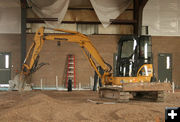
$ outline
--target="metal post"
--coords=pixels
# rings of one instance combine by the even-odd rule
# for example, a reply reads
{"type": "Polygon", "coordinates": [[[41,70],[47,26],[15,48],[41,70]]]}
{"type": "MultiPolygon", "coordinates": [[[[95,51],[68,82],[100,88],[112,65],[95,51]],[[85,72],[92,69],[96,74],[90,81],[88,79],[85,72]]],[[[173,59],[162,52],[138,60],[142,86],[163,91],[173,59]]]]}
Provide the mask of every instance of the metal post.
{"type": "Polygon", "coordinates": [[[56,76],[56,88],[58,91],[58,76],[56,76]]]}
{"type": "Polygon", "coordinates": [[[173,81],[172,83],[172,93],[174,93],[175,87],[175,85],[173,81]]]}
{"type": "Polygon", "coordinates": [[[40,83],[41,91],[43,88],[43,79],[41,78],[40,83]]]}
{"type": "Polygon", "coordinates": [[[81,83],[79,83],[79,91],[81,88],[81,83]]]}

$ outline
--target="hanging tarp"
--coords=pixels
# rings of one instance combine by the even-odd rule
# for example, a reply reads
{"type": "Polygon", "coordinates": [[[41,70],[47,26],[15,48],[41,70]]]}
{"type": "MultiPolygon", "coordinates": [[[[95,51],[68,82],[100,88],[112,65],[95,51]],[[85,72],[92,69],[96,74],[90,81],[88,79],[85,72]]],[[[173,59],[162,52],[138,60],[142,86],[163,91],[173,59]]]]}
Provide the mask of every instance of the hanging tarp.
{"type": "Polygon", "coordinates": [[[110,25],[108,24],[111,24],[110,19],[116,19],[120,14],[124,12],[125,9],[129,6],[132,1],[133,0],[90,0],[93,7],[94,8],[97,15],[99,19],[105,28],[106,27],[110,25]]]}
{"type": "MultiPolygon", "coordinates": [[[[29,0],[29,3],[31,7],[32,5],[32,10],[41,18],[58,18],[58,23],[56,22],[46,22],[48,25],[57,26],[61,23],[65,15],[68,8],[69,2],[71,0],[29,0]]],[[[116,19],[120,14],[124,12],[125,9],[129,6],[132,1],[133,0],[90,0],[91,3],[99,19],[103,25],[105,27],[106,27],[111,23],[110,20],[111,19],[116,19]]],[[[73,4],[78,1],[72,0],[71,3],[73,3],[73,4]]],[[[82,0],[81,2],[83,3],[82,0]]]]}
{"type": "Polygon", "coordinates": [[[143,25],[149,27],[149,33],[150,35],[165,36],[180,36],[180,1],[178,0],[149,0],[144,9],[143,14],[143,25]]]}
{"type": "Polygon", "coordinates": [[[69,2],[69,0],[29,0],[28,2],[31,7],[32,5],[32,10],[41,18],[58,18],[58,22],[46,22],[47,25],[51,27],[57,27],[62,21],[65,15],[68,8],[69,2]]]}
{"type": "Polygon", "coordinates": [[[0,0],[0,33],[21,33],[21,10],[20,1],[18,0],[0,0]]]}

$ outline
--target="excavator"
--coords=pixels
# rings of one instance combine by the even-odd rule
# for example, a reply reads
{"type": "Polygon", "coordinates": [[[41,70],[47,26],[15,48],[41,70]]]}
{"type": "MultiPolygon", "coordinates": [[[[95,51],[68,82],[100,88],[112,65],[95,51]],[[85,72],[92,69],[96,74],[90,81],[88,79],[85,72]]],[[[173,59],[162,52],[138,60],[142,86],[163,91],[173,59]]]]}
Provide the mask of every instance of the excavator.
{"type": "Polygon", "coordinates": [[[133,36],[122,36],[118,44],[118,52],[116,60],[117,64],[116,65],[116,70],[115,74],[111,72],[112,68],[111,65],[104,61],[104,60],[101,56],[97,50],[93,45],[90,39],[85,35],[75,31],[60,29],[48,28],[42,27],[37,30],[34,37],[34,41],[30,47],[29,51],[28,51],[22,67],[21,73],[16,78],[16,82],[11,83],[11,87],[17,90],[22,90],[24,86],[24,83],[30,79],[31,75],[47,63],[42,63],[38,64],[39,54],[43,46],[46,41],[65,41],[79,44],[80,47],[98,76],[101,80],[102,85],[99,89],[99,96],[102,98],[108,98],[116,100],[119,102],[128,102],[132,98],[139,98],[136,96],[148,96],[157,101],[163,101],[164,97],[164,91],[171,88],[169,83],[162,83],[152,82],[154,78],[154,74],[151,55],[148,51],[148,49],[152,49],[148,39],[146,37],[140,38],[133,36]],[[48,34],[44,32],[48,29],[58,32],[54,34],[48,34]],[[103,72],[103,73],[99,71],[98,66],[103,72]]]}

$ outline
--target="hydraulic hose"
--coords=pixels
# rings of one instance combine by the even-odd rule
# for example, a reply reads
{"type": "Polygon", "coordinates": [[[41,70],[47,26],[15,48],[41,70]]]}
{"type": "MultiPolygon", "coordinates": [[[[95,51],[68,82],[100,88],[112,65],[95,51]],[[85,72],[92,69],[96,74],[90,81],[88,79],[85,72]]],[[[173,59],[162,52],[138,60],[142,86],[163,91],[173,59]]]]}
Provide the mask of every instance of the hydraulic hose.
{"type": "Polygon", "coordinates": [[[104,62],[109,68],[110,69],[106,71],[109,72],[112,70],[112,66],[108,63],[104,61],[104,62]]]}

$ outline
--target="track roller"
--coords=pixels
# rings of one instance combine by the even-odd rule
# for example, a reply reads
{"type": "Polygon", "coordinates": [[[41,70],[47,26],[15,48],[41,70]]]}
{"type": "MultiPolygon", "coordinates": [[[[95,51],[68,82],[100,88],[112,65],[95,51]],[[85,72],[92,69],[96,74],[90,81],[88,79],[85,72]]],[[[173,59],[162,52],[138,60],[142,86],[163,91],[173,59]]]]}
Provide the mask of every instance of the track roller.
{"type": "Polygon", "coordinates": [[[127,92],[121,91],[121,88],[101,88],[99,91],[100,98],[105,98],[112,99],[118,102],[129,102],[130,95],[129,92],[127,92]]]}

